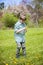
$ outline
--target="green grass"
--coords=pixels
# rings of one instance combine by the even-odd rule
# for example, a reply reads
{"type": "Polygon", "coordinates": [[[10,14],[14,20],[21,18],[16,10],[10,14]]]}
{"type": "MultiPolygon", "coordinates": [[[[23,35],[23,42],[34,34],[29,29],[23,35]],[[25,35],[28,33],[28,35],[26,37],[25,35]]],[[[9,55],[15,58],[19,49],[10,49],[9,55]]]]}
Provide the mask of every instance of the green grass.
{"type": "Polygon", "coordinates": [[[29,28],[26,34],[26,50],[27,56],[25,57],[22,56],[22,49],[21,51],[21,55],[19,59],[15,58],[16,50],[16,43],[14,37],[14,30],[0,30],[0,65],[43,65],[43,28],[29,28]]]}

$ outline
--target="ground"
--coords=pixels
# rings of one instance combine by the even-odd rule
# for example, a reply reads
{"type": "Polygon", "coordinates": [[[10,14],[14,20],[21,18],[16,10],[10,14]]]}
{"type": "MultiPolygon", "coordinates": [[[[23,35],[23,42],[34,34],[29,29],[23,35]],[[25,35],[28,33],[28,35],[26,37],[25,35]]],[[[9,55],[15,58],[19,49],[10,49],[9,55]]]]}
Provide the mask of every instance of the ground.
{"type": "Polygon", "coordinates": [[[15,58],[16,50],[16,44],[14,36],[14,30],[0,30],[0,65],[43,65],[43,28],[29,28],[26,33],[25,37],[26,39],[26,44],[25,42],[26,48],[26,57],[22,56],[22,49],[20,53],[21,53],[21,54],[20,58],[16,59],[18,58],[15,58]]]}

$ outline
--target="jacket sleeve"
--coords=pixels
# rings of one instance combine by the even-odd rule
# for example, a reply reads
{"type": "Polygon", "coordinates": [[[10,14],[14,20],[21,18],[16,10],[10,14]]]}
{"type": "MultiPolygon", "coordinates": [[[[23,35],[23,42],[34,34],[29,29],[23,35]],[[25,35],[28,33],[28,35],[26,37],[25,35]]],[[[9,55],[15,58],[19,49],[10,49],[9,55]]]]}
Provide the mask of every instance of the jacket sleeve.
{"type": "Polygon", "coordinates": [[[14,28],[14,32],[18,31],[19,27],[19,26],[15,24],[14,28]]]}

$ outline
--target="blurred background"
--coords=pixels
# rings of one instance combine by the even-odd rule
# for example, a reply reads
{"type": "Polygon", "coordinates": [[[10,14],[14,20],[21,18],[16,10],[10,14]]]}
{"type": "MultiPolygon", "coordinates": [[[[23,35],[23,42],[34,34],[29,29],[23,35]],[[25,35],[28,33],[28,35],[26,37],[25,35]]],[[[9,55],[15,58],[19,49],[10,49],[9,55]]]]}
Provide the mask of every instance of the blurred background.
{"type": "Polygon", "coordinates": [[[26,23],[28,27],[37,28],[35,27],[39,28],[43,28],[43,0],[0,0],[0,29],[10,29],[14,28],[14,24],[18,21],[20,13],[24,12],[26,17],[26,19],[25,23],[26,23]]]}

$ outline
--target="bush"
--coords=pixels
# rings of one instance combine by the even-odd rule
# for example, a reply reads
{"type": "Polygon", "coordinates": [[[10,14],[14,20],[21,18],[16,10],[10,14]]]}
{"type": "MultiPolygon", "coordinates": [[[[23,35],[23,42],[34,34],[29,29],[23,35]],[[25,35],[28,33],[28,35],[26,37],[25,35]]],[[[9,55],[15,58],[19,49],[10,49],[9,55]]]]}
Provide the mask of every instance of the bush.
{"type": "Polygon", "coordinates": [[[12,27],[13,29],[14,25],[18,19],[17,17],[12,14],[6,13],[5,15],[4,13],[3,20],[6,27],[12,27]]]}
{"type": "Polygon", "coordinates": [[[39,27],[43,27],[43,20],[39,20],[39,27]]]}
{"type": "Polygon", "coordinates": [[[25,23],[26,23],[28,27],[34,27],[34,23],[31,21],[30,20],[30,15],[28,14],[26,15],[26,19],[25,23]]]}

